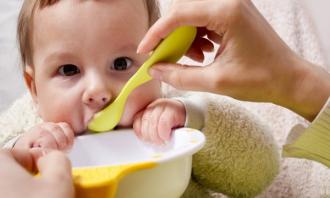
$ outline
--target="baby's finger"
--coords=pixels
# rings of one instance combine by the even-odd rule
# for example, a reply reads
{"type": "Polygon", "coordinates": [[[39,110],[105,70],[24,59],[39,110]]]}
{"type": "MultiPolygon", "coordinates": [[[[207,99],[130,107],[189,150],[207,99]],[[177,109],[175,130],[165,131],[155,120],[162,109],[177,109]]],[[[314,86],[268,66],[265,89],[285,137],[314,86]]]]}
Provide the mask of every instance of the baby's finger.
{"type": "Polygon", "coordinates": [[[56,140],[52,134],[48,131],[44,130],[45,131],[41,131],[41,137],[36,140],[33,144],[33,147],[38,147],[51,149],[55,149],[55,150],[59,149],[59,147],[56,140]]]}
{"type": "Polygon", "coordinates": [[[67,139],[67,148],[68,150],[71,146],[72,147],[74,140],[74,132],[72,128],[71,129],[70,125],[64,122],[60,122],[62,123],[58,123],[58,124],[62,129],[67,139]]]}
{"type": "Polygon", "coordinates": [[[66,148],[68,144],[68,140],[62,129],[59,125],[55,124],[44,125],[43,127],[48,130],[55,140],[58,146],[58,149],[62,150],[66,148]]]}
{"type": "Polygon", "coordinates": [[[172,129],[175,125],[175,121],[174,118],[175,116],[171,110],[167,109],[160,115],[160,116],[158,124],[158,134],[162,141],[169,141],[171,135],[172,129]]]}
{"type": "Polygon", "coordinates": [[[158,124],[160,116],[165,109],[165,106],[163,105],[159,105],[156,109],[155,107],[151,113],[151,114],[148,126],[148,130],[149,136],[150,137],[152,142],[158,144],[162,144],[163,142],[161,138],[159,137],[158,132],[158,124]]]}
{"type": "Polygon", "coordinates": [[[15,149],[26,150],[30,149],[33,145],[34,138],[33,140],[29,135],[30,134],[23,134],[23,135],[19,137],[14,145],[14,147],[15,149]]]}
{"type": "Polygon", "coordinates": [[[133,127],[134,131],[138,138],[142,139],[141,126],[142,128],[141,124],[142,126],[142,119],[143,111],[141,111],[137,113],[134,117],[133,127]]]}
{"type": "Polygon", "coordinates": [[[149,142],[153,139],[149,136],[149,132],[148,131],[151,118],[151,109],[146,109],[142,116],[141,130],[142,138],[145,141],[149,142]]]}

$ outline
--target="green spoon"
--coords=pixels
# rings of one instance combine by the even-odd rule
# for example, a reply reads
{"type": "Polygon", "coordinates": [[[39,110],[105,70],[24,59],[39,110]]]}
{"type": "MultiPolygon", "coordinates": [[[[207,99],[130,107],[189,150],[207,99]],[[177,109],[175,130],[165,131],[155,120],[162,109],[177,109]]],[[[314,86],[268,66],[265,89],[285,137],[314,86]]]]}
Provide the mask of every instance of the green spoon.
{"type": "Polygon", "coordinates": [[[178,61],[187,51],[190,47],[196,35],[197,31],[196,27],[187,26],[183,26],[178,28],[174,31],[159,44],[152,54],[148,59],[130,79],[125,85],[118,96],[113,103],[101,111],[96,114],[93,119],[88,126],[89,130],[96,132],[100,132],[112,130],[119,122],[123,113],[126,101],[129,95],[135,88],[144,83],[152,79],[148,72],[149,68],[153,65],[158,62],[170,62],[174,63],[178,61]]]}

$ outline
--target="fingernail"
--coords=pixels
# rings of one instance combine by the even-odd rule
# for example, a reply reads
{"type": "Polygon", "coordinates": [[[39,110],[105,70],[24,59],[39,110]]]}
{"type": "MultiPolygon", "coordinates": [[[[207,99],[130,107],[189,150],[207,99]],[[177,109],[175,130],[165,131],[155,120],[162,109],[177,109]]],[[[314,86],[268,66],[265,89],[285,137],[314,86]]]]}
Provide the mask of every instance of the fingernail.
{"type": "Polygon", "coordinates": [[[138,53],[136,54],[140,54],[143,53],[142,47],[144,44],[144,40],[142,40],[139,45],[136,52],[138,53]]]}
{"type": "Polygon", "coordinates": [[[141,54],[141,49],[139,45],[136,52],[137,54],[141,54]]]}

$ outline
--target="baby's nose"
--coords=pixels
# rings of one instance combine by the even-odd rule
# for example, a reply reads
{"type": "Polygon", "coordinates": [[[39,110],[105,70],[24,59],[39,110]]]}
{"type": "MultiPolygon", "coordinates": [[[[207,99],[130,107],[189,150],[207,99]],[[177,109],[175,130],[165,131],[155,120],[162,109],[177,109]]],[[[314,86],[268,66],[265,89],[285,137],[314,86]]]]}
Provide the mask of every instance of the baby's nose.
{"type": "Polygon", "coordinates": [[[109,97],[105,95],[103,96],[99,96],[91,97],[87,100],[90,100],[87,102],[92,103],[98,103],[102,105],[103,105],[109,102],[109,97]]]}
{"type": "Polygon", "coordinates": [[[83,99],[84,103],[93,108],[98,109],[98,110],[103,108],[104,106],[110,102],[111,98],[111,94],[109,91],[105,90],[89,90],[91,91],[86,91],[88,92],[84,94],[83,99]]]}

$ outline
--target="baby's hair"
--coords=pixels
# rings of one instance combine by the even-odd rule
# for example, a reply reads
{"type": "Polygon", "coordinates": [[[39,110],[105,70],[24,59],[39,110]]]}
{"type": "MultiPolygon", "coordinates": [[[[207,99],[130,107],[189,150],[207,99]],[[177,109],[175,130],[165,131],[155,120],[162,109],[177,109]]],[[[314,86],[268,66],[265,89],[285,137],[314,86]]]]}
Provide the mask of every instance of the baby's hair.
{"type": "MultiPolygon", "coordinates": [[[[61,0],[24,0],[19,16],[18,21],[17,31],[21,60],[23,68],[27,65],[33,65],[33,58],[32,60],[33,54],[32,42],[33,28],[32,30],[33,24],[33,17],[36,9],[41,9],[45,7],[50,6],[60,1],[61,0]]],[[[144,0],[149,16],[149,24],[150,26],[159,18],[160,14],[159,8],[157,0],[144,0]]]]}

